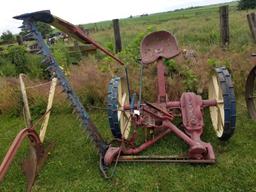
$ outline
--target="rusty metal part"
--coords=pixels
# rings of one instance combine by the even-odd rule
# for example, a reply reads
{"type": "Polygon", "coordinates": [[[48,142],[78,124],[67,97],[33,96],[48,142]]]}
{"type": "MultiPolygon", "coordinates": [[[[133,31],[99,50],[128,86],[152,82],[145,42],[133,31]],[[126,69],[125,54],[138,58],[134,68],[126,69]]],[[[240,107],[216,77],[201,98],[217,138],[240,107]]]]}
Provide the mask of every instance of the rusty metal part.
{"type": "Polygon", "coordinates": [[[21,130],[17,135],[8,150],[0,166],[0,182],[3,180],[15,156],[23,141],[27,138],[29,139],[30,144],[29,148],[30,148],[28,156],[28,158],[23,161],[22,168],[23,172],[26,177],[27,183],[27,191],[31,191],[33,185],[36,177],[40,169],[43,165],[46,160],[48,155],[48,151],[52,150],[53,145],[51,144],[45,149],[42,144],[40,140],[39,136],[36,132],[33,127],[31,128],[26,128],[21,130]]]}
{"type": "Polygon", "coordinates": [[[203,121],[202,107],[203,103],[201,97],[196,95],[193,93],[183,93],[181,97],[181,109],[183,121],[183,124],[187,130],[187,133],[192,136],[196,138],[193,139],[198,139],[202,133],[202,128],[204,124],[203,121]],[[193,133],[195,132],[196,134],[193,133]]]}
{"type": "Polygon", "coordinates": [[[49,24],[68,34],[79,41],[83,43],[90,44],[94,45],[95,47],[119,63],[119,64],[124,65],[124,63],[110,52],[106,49],[104,48],[95,41],[88,36],[81,28],[70,23],[62,19],[51,14],[49,10],[43,10],[45,11],[41,11],[30,13],[28,13],[13,17],[16,19],[38,21],[44,22],[49,24]]]}
{"type": "Polygon", "coordinates": [[[157,61],[157,80],[158,84],[157,82],[158,87],[157,85],[158,93],[158,103],[165,103],[169,100],[168,99],[166,91],[165,73],[164,61],[163,58],[159,58],[157,61]]]}
{"type": "Polygon", "coordinates": [[[177,42],[174,36],[170,33],[166,31],[157,31],[159,32],[154,32],[146,36],[141,43],[140,49],[141,55],[141,60],[143,64],[148,64],[152,63],[156,61],[160,58],[163,58],[170,59],[176,56],[181,52],[178,48],[177,42]]]}
{"type": "MultiPolygon", "coordinates": [[[[154,156],[156,155],[150,156],[145,156],[127,155],[123,155],[118,158],[118,162],[142,162],[159,163],[200,163],[211,164],[216,162],[216,160],[214,159],[195,159],[191,159],[188,157],[170,156],[154,156]]],[[[115,159],[114,161],[116,161],[115,159]]]]}
{"type": "MultiPolygon", "coordinates": [[[[253,120],[256,120],[256,99],[255,101],[256,95],[255,85],[256,83],[255,79],[256,77],[256,66],[254,66],[249,73],[249,75],[247,77],[245,89],[245,98],[247,106],[248,111],[250,116],[253,120]]],[[[256,55],[254,52],[252,55],[252,63],[256,64],[256,55]]]]}
{"type": "Polygon", "coordinates": [[[52,25],[60,30],[69,34],[76,39],[84,43],[88,43],[93,45],[107,55],[119,63],[119,64],[124,65],[124,64],[120,59],[115,56],[110,52],[88,36],[81,28],[74,25],[66,21],[55,16],[52,17],[54,17],[54,21],[50,24],[52,25]]]}
{"type": "MultiPolygon", "coordinates": [[[[203,108],[217,105],[217,101],[214,99],[208,100],[204,100],[199,96],[193,93],[183,93],[181,97],[180,101],[168,101],[165,82],[163,58],[169,59],[174,57],[179,54],[179,50],[175,38],[167,32],[162,31],[153,33],[144,38],[141,44],[141,53],[142,63],[147,64],[157,61],[157,85],[158,97],[156,103],[144,102],[139,109],[137,104],[133,105],[134,110],[140,110],[138,114],[132,116],[135,127],[150,128],[161,131],[157,135],[146,141],[138,146],[130,146],[110,147],[106,154],[105,163],[110,164],[114,161],[121,161],[156,162],[175,162],[198,163],[215,163],[215,155],[211,144],[203,142],[200,137],[203,131],[204,124],[203,119],[203,108]],[[182,139],[189,147],[186,157],[182,157],[144,156],[133,156],[148,148],[168,133],[174,133],[177,137],[182,139]],[[173,115],[173,109],[178,109],[181,114],[182,120],[182,126],[184,130],[180,129],[171,122],[177,114],[173,115]],[[121,155],[118,159],[116,154],[121,154],[121,155]]],[[[124,106],[124,110],[129,110],[130,106],[124,106]]]]}
{"type": "Polygon", "coordinates": [[[30,145],[29,148],[29,154],[27,158],[23,161],[22,166],[22,170],[27,179],[27,191],[31,191],[33,185],[36,177],[37,169],[37,152],[35,148],[37,148],[36,146],[34,147],[30,145]]]}
{"type": "Polygon", "coordinates": [[[156,105],[152,103],[145,101],[144,103],[148,106],[162,113],[168,117],[171,118],[173,118],[173,115],[170,113],[169,113],[166,111],[162,109],[156,105]]]}
{"type": "Polygon", "coordinates": [[[39,145],[31,146],[30,144],[30,148],[29,153],[27,157],[23,162],[22,164],[22,168],[23,172],[26,177],[27,181],[27,191],[31,191],[36,177],[44,164],[48,157],[49,152],[53,150],[54,145],[53,143],[49,143],[46,147],[43,147],[43,144],[39,145]]]}
{"type": "MultiPolygon", "coordinates": [[[[16,137],[12,143],[5,156],[0,166],[0,181],[2,181],[11,163],[14,158],[17,151],[21,145],[24,139],[29,138],[29,140],[31,144],[32,147],[35,148],[36,154],[41,154],[41,151],[43,151],[42,145],[41,143],[38,135],[33,128],[26,128],[24,129],[23,129],[18,133],[16,137]],[[39,150],[40,148],[40,152],[39,150]]],[[[32,170],[34,170],[33,168],[32,170]]]]}
{"type": "Polygon", "coordinates": [[[168,129],[156,136],[152,139],[144,143],[138,147],[134,148],[116,147],[114,147],[110,146],[107,151],[105,156],[104,161],[106,165],[110,165],[112,162],[116,157],[120,150],[122,154],[137,154],[142,151],[148,148],[154,144],[162,138],[171,132],[171,131],[172,130],[168,129]]]}

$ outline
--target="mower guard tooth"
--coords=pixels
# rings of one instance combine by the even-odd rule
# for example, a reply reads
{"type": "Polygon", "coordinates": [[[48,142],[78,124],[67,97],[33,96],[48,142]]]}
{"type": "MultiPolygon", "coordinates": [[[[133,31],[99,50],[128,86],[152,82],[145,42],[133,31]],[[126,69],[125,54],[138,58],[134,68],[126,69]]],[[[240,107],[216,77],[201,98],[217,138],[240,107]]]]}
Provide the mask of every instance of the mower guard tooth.
{"type": "Polygon", "coordinates": [[[23,38],[25,40],[34,39],[34,37],[33,33],[29,32],[31,33],[26,34],[23,38]]]}
{"type": "MultiPolygon", "coordinates": [[[[49,63],[49,59],[47,57],[45,58],[41,61],[42,64],[46,64],[49,63]]],[[[48,67],[47,68],[46,70],[49,70],[50,66],[48,67]]]]}
{"type": "Polygon", "coordinates": [[[36,52],[36,54],[41,55],[43,52],[43,50],[40,50],[36,52]]]}
{"type": "Polygon", "coordinates": [[[27,26],[26,25],[22,25],[17,28],[23,29],[27,29],[27,26]]]}

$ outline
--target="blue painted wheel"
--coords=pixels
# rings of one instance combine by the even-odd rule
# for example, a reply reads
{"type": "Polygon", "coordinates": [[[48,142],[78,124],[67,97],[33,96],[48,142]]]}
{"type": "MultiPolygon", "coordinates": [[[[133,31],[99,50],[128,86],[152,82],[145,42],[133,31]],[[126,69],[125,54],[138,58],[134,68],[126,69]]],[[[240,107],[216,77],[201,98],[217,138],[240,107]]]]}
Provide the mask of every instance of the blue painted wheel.
{"type": "Polygon", "coordinates": [[[122,81],[120,77],[114,77],[110,82],[108,88],[108,96],[107,101],[108,115],[109,123],[113,137],[121,139],[123,136],[126,140],[127,139],[129,135],[131,124],[130,111],[124,111],[123,109],[124,105],[128,105],[129,103],[129,97],[127,89],[124,82],[122,81]]]}
{"type": "Polygon", "coordinates": [[[226,68],[222,67],[221,68],[217,68],[215,69],[215,73],[212,77],[211,82],[210,80],[208,91],[208,95],[209,99],[216,99],[217,101],[217,106],[210,107],[210,114],[213,126],[214,129],[218,138],[225,141],[229,139],[233,134],[235,129],[236,119],[236,103],[233,85],[232,81],[231,76],[226,68]]]}

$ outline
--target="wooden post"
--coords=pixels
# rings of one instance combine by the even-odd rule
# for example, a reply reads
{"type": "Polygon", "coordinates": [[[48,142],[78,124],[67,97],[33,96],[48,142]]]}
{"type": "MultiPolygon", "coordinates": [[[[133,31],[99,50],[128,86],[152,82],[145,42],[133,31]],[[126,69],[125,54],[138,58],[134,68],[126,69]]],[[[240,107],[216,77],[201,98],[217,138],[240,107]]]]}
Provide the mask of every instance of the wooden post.
{"type": "Polygon", "coordinates": [[[82,57],[83,56],[81,51],[80,48],[79,44],[77,40],[74,40],[74,47],[75,49],[79,54],[81,60],[82,57]]]}
{"type": "Polygon", "coordinates": [[[20,74],[19,77],[20,83],[20,87],[22,95],[23,102],[24,106],[24,113],[26,124],[26,128],[32,128],[33,124],[32,125],[32,120],[30,111],[28,101],[25,85],[23,79],[24,74],[20,74]]]}
{"type": "Polygon", "coordinates": [[[97,32],[98,30],[97,24],[95,22],[94,27],[94,31],[97,32]]]}
{"type": "Polygon", "coordinates": [[[50,89],[49,94],[47,107],[46,112],[47,113],[42,124],[39,135],[40,139],[40,140],[43,144],[45,136],[49,120],[50,116],[50,111],[52,107],[54,98],[55,91],[57,84],[57,79],[55,76],[52,80],[50,89]]]}
{"type": "Polygon", "coordinates": [[[23,45],[23,41],[22,36],[18,35],[17,34],[16,38],[18,45],[23,45]]]}
{"type": "Polygon", "coordinates": [[[121,38],[119,25],[119,21],[118,19],[114,19],[113,22],[114,35],[115,41],[115,52],[117,53],[121,51],[122,49],[121,38]]]}
{"type": "Polygon", "coordinates": [[[254,43],[256,43],[256,18],[255,13],[250,13],[252,14],[247,14],[247,17],[249,25],[252,35],[254,43]]]}
{"type": "Polygon", "coordinates": [[[226,5],[224,6],[223,6],[219,8],[220,14],[220,29],[221,35],[220,33],[221,37],[221,45],[224,47],[228,46],[230,42],[229,39],[229,7],[230,6],[226,5]]]}

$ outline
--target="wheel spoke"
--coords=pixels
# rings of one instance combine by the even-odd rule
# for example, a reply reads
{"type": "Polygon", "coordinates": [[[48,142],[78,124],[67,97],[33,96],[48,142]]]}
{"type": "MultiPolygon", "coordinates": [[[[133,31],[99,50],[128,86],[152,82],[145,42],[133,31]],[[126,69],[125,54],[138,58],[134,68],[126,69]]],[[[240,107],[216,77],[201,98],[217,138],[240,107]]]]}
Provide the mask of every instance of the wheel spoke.
{"type": "Polygon", "coordinates": [[[124,107],[126,100],[126,93],[124,93],[122,97],[121,104],[122,107],[124,107]]]}
{"type": "Polygon", "coordinates": [[[119,111],[117,112],[118,116],[118,121],[120,122],[121,115],[122,111],[119,111]]]}
{"type": "Polygon", "coordinates": [[[213,76],[212,81],[213,91],[214,89],[213,94],[215,95],[215,99],[219,99],[220,85],[219,87],[218,81],[216,77],[217,76],[213,76]]]}
{"type": "Polygon", "coordinates": [[[218,113],[219,118],[220,116],[221,121],[221,125],[224,127],[224,109],[223,111],[224,105],[217,105],[218,113]]]}

